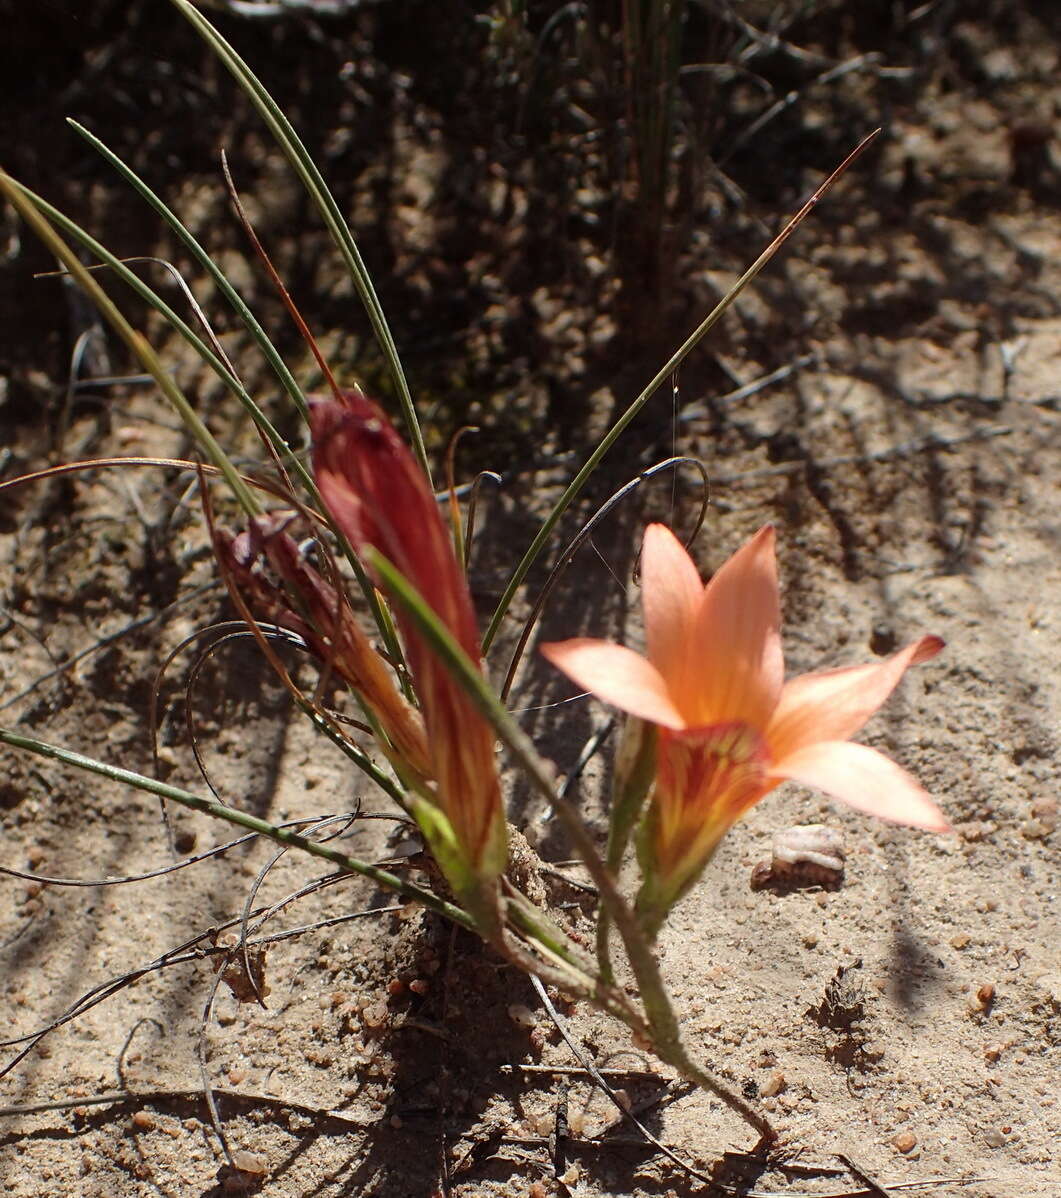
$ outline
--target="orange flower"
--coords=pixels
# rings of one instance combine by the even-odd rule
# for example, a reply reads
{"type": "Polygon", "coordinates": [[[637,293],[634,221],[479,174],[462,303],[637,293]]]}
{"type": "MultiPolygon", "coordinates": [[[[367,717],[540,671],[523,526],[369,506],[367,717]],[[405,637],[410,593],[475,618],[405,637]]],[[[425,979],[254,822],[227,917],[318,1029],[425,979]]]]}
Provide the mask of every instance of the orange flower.
{"type": "MultiPolygon", "coordinates": [[[[471,596],[433,492],[410,451],[379,408],[358,391],[344,391],[341,401],[316,401],[311,408],[315,480],[334,522],[360,554],[369,546],[380,552],[417,588],[473,662],[481,663],[480,643],[471,596]]],[[[437,802],[448,821],[463,861],[482,880],[503,870],[507,844],[492,730],[451,676],[411,620],[398,611],[397,618],[426,729],[437,802]]]]}
{"type": "Polygon", "coordinates": [[[843,803],[885,819],[943,832],[949,828],[942,814],[916,780],[876,750],[847,742],[883,704],[908,667],[934,657],[944,645],[937,636],[924,636],[883,662],[810,674],[785,682],[773,527],[764,527],[720,568],[705,588],[688,553],[666,527],[656,524],[646,529],[642,561],[642,589],[647,656],[605,641],[578,639],[541,646],[546,657],[582,687],[607,702],[658,726],[656,777],[640,849],[650,895],[641,900],[654,908],[671,905],[697,877],[725,833],[746,811],[788,778],[822,790],[843,803]]]}

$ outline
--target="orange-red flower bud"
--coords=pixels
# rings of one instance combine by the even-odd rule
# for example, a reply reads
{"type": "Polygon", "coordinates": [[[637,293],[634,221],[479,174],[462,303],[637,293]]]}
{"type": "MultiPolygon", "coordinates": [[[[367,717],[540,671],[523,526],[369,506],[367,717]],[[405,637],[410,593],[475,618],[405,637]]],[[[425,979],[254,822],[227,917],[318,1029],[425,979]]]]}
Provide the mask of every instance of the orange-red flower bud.
{"type": "MultiPolygon", "coordinates": [[[[314,472],[319,491],[337,526],[360,554],[369,546],[383,555],[412,583],[474,663],[481,664],[480,642],[471,597],[430,484],[408,448],[379,408],[358,391],[344,391],[341,401],[317,401],[311,407],[314,472]]],[[[492,730],[409,618],[400,611],[397,616],[408,662],[424,719],[439,803],[470,866],[481,877],[498,873],[503,866],[505,836],[492,730]]]]}
{"type": "Polygon", "coordinates": [[[215,551],[257,614],[300,635],[315,656],[327,664],[351,686],[374,717],[400,759],[417,777],[427,777],[431,769],[422,720],[397,689],[391,668],[369,641],[344,595],[331,586],[303,559],[294,540],[283,529],[289,522],[290,516],[271,514],[252,520],[247,531],[234,538],[222,528],[215,532],[215,551]],[[259,566],[263,555],[288,591],[266,576],[259,566]]]}

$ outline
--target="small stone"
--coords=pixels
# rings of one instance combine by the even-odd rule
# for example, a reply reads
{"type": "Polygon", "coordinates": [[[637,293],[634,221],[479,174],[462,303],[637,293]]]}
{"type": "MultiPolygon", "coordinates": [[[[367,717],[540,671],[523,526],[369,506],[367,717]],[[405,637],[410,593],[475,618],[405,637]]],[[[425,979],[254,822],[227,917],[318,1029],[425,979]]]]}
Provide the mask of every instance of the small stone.
{"type": "Polygon", "coordinates": [[[950,941],[951,946],[957,950],[963,950],[970,944],[971,938],[968,934],[960,933],[952,937],[950,941]]]}
{"type": "Polygon", "coordinates": [[[985,1045],[984,1052],[985,1059],[990,1062],[995,1062],[1001,1057],[1004,1045],[997,1043],[985,1045]]]}
{"type": "Polygon", "coordinates": [[[420,978],[415,978],[409,982],[409,990],[413,993],[419,996],[424,996],[430,991],[430,984],[426,979],[420,978]]]}
{"type": "Polygon", "coordinates": [[[1056,799],[1049,797],[1042,797],[1033,801],[1031,805],[1031,816],[1051,832],[1057,828],[1059,814],[1059,805],[1056,799]]]}
{"type": "Polygon", "coordinates": [[[144,1110],[140,1110],[135,1112],[132,1116],[131,1122],[136,1129],[142,1131],[149,1131],[155,1129],[156,1125],[156,1121],[154,1115],[150,1112],[144,1110]]]}
{"type": "Polygon", "coordinates": [[[30,869],[35,869],[42,864],[47,855],[44,849],[38,845],[33,845],[28,848],[26,855],[27,862],[30,869]]]}
{"type": "Polygon", "coordinates": [[[156,757],[159,764],[170,769],[175,769],[178,764],[178,759],[176,754],[170,746],[160,745],[156,751],[156,757]]]}
{"type": "Polygon", "coordinates": [[[984,1136],[984,1141],[987,1146],[991,1148],[1001,1148],[1005,1143],[1005,1137],[1001,1131],[997,1129],[989,1129],[984,1136]]]}
{"type": "Polygon", "coordinates": [[[245,1150],[236,1150],[232,1155],[232,1165],[238,1171],[255,1176],[264,1176],[267,1171],[267,1165],[261,1156],[245,1150]]]}
{"type": "Polygon", "coordinates": [[[956,824],[956,830],[964,841],[972,843],[981,841],[995,830],[995,825],[988,821],[972,820],[956,824]]]}
{"type": "Polygon", "coordinates": [[[405,993],[406,987],[406,983],[399,978],[393,978],[388,982],[387,987],[388,994],[392,997],[398,997],[405,993]]]}
{"type": "Polygon", "coordinates": [[[1023,821],[1021,825],[1021,832],[1025,839],[1032,840],[1039,840],[1046,839],[1051,833],[1053,829],[1047,826],[1047,824],[1041,820],[1033,818],[1023,821]]]}
{"type": "Polygon", "coordinates": [[[910,1153],[917,1145],[917,1139],[915,1135],[907,1130],[899,1133],[893,1137],[891,1142],[898,1152],[905,1154],[910,1153]]]}
{"type": "Polygon", "coordinates": [[[534,1013],[530,1008],[523,1004],[511,1004],[508,1008],[508,1014],[510,1019],[520,1027],[529,1028],[533,1028],[537,1023],[537,1018],[534,1013]]]}
{"type": "Polygon", "coordinates": [[[362,1020],[367,1027],[372,1028],[379,1028],[386,1022],[388,1014],[387,1009],[382,1003],[369,1003],[363,1008],[361,1014],[362,1020]]]}
{"type": "Polygon", "coordinates": [[[982,1008],[987,1009],[993,1003],[995,996],[995,987],[993,983],[986,983],[977,988],[976,997],[982,1008]]]}
{"type": "Polygon", "coordinates": [[[784,1074],[780,1071],[776,1069],[763,1084],[760,1089],[761,1096],[772,1098],[781,1093],[785,1090],[787,1084],[784,1074]]]}

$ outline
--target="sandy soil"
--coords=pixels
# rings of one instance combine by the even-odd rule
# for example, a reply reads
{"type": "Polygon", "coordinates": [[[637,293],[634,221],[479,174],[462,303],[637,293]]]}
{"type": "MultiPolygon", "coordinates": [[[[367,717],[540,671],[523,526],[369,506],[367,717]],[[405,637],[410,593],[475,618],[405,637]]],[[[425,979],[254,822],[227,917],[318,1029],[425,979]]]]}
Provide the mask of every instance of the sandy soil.
{"type": "MultiPolygon", "coordinates": [[[[771,57],[755,64],[779,95],[798,84],[802,97],[729,158],[723,182],[708,170],[760,110],[735,93],[733,111],[685,121],[678,153],[707,138],[691,198],[674,198],[672,275],[659,300],[664,326],[630,347],[602,156],[577,136],[578,91],[521,89],[523,59],[487,55],[482,26],[446,30],[448,56],[427,53],[437,23],[424,11],[424,44],[384,7],[326,26],[226,25],[306,128],[361,237],[438,450],[469,417],[486,431],[461,449],[462,470],[498,468],[506,480],[482,516],[471,577],[485,617],[539,517],[588,447],[814,183],[876,122],[887,134],[681,374],[677,397],[661,391],[617,449],[580,514],[673,447],[708,463],[714,502],[695,552],[707,571],[766,520],[778,525],[789,670],[867,660],[929,630],[948,640],[946,654],[915,671],[864,735],[926,781],[956,827],[950,837],[882,826],[790,786],[766,800],[733,834],[663,935],[659,951],[692,1047],[770,1113],[796,1157],[763,1168],[737,1155],[754,1137],[716,1102],[681,1089],[602,1015],[560,1002],[565,1027],[599,1067],[631,1071],[616,1079],[653,1133],[692,1166],[738,1193],[818,1194],[898,1192],[1036,1198],[1060,1194],[1061,929],[1058,910],[1058,733],[1061,722],[1060,260],[1057,21],[1011,5],[905,23],[836,6],[788,31],[818,66],[771,57]],[[779,828],[820,820],[843,833],[848,867],[840,890],[752,891],[748,877],[779,828]],[[881,58],[810,88],[820,69],[869,51],[881,58]],[[800,369],[740,400],[727,394],[796,361],[800,369]]],[[[80,996],[122,977],[128,983],[40,1041],[0,1079],[0,1185],[11,1195],[373,1195],[686,1195],[708,1188],[635,1138],[583,1076],[529,984],[444,925],[347,879],[314,890],[273,914],[262,935],[359,912],[358,918],[274,943],[266,952],[267,1007],[237,1002],[238,983],[216,987],[210,952],[222,924],[284,900],[323,872],[285,854],[251,894],[274,848],[251,842],[162,878],[104,888],[53,885],[30,877],[97,879],[149,872],[171,861],[153,799],[5,749],[0,814],[0,933],[0,1067],[80,996]],[[214,1086],[225,1135],[243,1171],[227,1169],[202,1096],[199,1055],[214,1086]],[[550,1144],[563,1109],[570,1135],[550,1144]]],[[[48,71],[17,70],[5,161],[123,252],[178,256],[155,222],[59,124],[72,111],[130,155],[280,326],[216,185],[215,148],[227,144],[257,224],[341,371],[379,377],[362,318],[317,228],[243,105],[182,26],[110,10],[47,45],[30,19],[18,43],[48,71]]],[[[27,488],[0,510],[0,721],[133,769],[150,770],[148,715],[153,672],[183,637],[228,615],[183,478],[129,469],[27,488]]],[[[183,454],[188,447],[173,418],[143,386],[67,396],[70,353],[91,318],[58,284],[30,280],[48,261],[8,222],[0,364],[4,476],[99,453],[183,454]]],[[[291,711],[252,646],[228,643],[205,663],[192,696],[199,747],[220,794],[276,821],[385,807],[291,711]]],[[[645,518],[691,526],[697,498],[691,474],[656,482],[601,529],[544,619],[542,635],[640,636],[632,556],[645,518]]],[[[514,697],[528,728],[566,771],[609,714],[590,700],[550,708],[571,690],[541,662],[528,662],[514,697]]],[[[195,652],[185,650],[162,687],[162,775],[201,791],[181,707],[195,652]]],[[[248,431],[156,322],[161,347],[229,444],[252,451],[248,431]]],[[[512,780],[512,817],[548,861],[570,855],[548,815],[512,780]]],[[[386,858],[409,850],[386,821],[360,821],[348,832],[351,852],[386,858]]],[[[216,825],[181,812],[174,818],[181,852],[198,855],[227,838],[216,825]]],[[[599,828],[607,754],[592,758],[574,793],[599,828]]],[[[82,374],[125,370],[118,347],[95,339],[82,374]]],[[[246,345],[197,284],[237,361],[246,345]]],[[[245,372],[273,411],[281,404],[260,366],[245,372]]],[[[588,930],[591,909],[564,891],[574,921],[588,930]]]]}

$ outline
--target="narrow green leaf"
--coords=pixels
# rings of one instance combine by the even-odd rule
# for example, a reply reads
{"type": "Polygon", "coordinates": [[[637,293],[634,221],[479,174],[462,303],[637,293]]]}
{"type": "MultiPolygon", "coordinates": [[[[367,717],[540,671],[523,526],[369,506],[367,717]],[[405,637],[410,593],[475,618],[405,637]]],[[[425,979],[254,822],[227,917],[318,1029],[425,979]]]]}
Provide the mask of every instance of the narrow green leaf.
{"type": "Polygon", "coordinates": [[[254,105],[268,127],[320,213],[345,262],[389,367],[412,443],[422,469],[430,477],[427,455],[415,409],[394,340],[368,271],[352,234],[336,202],[308,151],[283,112],[238,53],[188,0],[171,0],[221,60],[254,105]]]}
{"type": "Polygon", "coordinates": [[[42,209],[62,220],[64,227],[73,224],[5,173],[0,170],[0,187],[29,226],[76,280],[100,312],[150,374],[198,441],[211,462],[218,467],[245,512],[250,516],[259,515],[261,508],[256,497],[240,476],[234,465],[167,372],[147,340],[132,327],[91,274],[53,228],[42,209]]]}
{"type": "MultiPolygon", "coordinates": [[[[287,444],[238,379],[212,349],[164,299],[123,262],[74,221],[24,185],[8,177],[9,181],[44,218],[58,226],[66,235],[78,241],[165,319],[192,347],[233,393],[281,454],[292,464],[300,468],[313,494],[312,481],[287,444]]],[[[160,385],[192,433],[232,484],[228,473],[214,455],[223,452],[186,400],[175,402],[170,392],[175,387],[167,371],[168,387],[160,385]]],[[[64,259],[64,264],[97,305],[105,292],[75,256],[76,268],[64,259]]],[[[106,303],[113,309],[113,303],[107,298],[106,303]]]]}
{"type": "Polygon", "coordinates": [[[236,312],[270,364],[272,368],[304,419],[308,419],[308,407],[303,392],[269,337],[243,299],[217,265],[179,218],[143,180],[97,136],[75,120],[69,117],[67,123],[99,153],[104,157],[165,221],[212,279],[219,290],[236,312]]]}
{"type": "Polygon", "coordinates": [[[469,930],[475,930],[473,922],[465,911],[432,893],[405,881],[387,871],[344,854],[333,848],[239,810],[115,765],[97,760],[56,745],[0,728],[0,742],[87,772],[96,774],[247,829],[269,839],[327,861],[346,871],[365,877],[390,890],[422,905],[469,930]]]}
{"type": "Polygon", "coordinates": [[[738,279],[723,298],[666,362],[649,383],[608,431],[556,503],[513,573],[499,602],[483,639],[484,655],[493,642],[515,594],[563,514],[580,492],[607,452],[644,406],[720,319],[741,293],[761,272],[837,179],[876,136],[878,129],[858,145],[819,187],[752,264],[738,279]]]}

